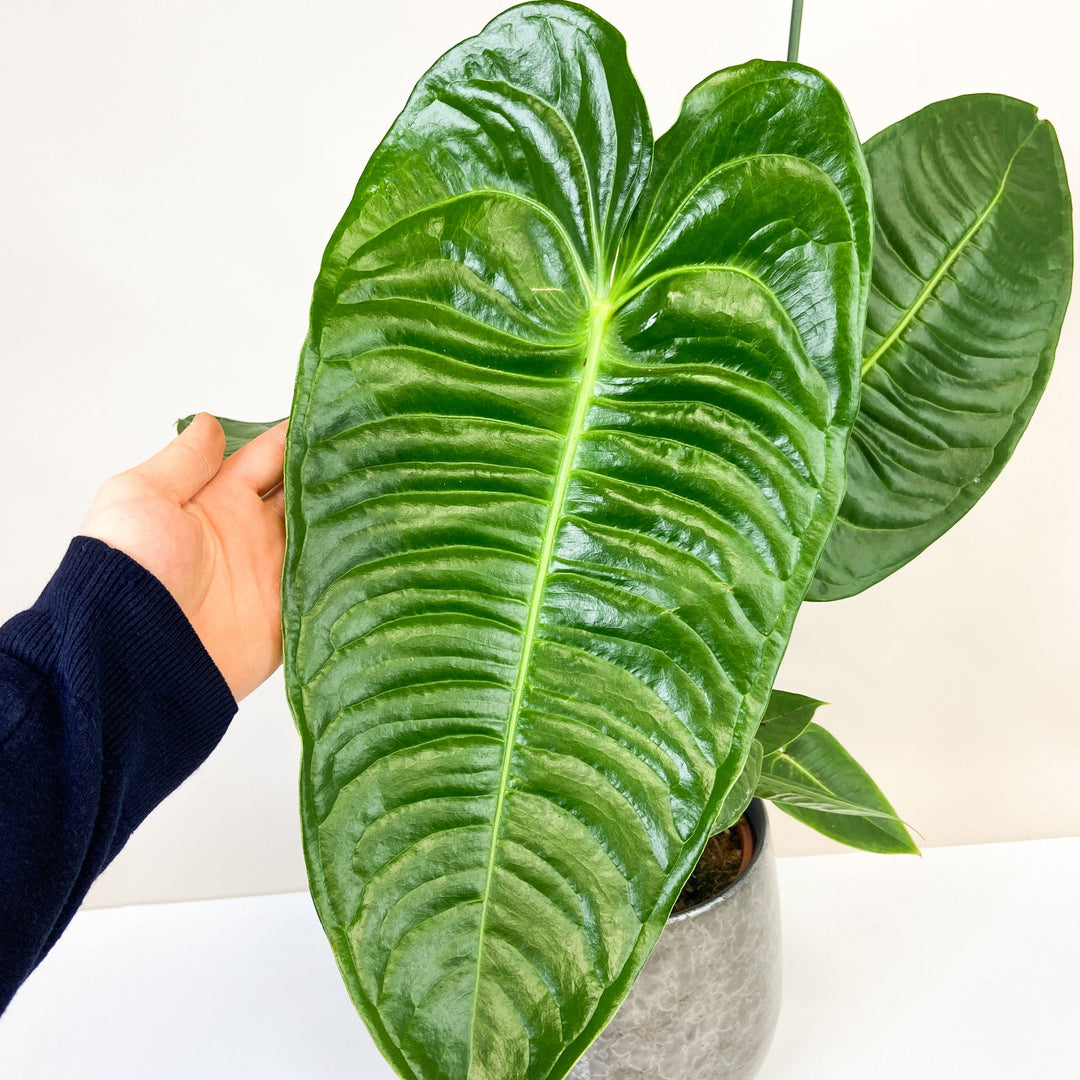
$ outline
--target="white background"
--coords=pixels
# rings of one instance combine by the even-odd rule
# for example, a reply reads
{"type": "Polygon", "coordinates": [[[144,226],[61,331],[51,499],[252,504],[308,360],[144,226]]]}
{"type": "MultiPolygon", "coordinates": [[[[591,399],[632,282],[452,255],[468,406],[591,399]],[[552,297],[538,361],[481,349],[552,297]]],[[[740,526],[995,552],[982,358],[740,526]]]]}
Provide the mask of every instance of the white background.
{"type": "MultiPolygon", "coordinates": [[[[1080,888],[1080,838],[938,848],[919,861],[857,853],[781,860],[778,867],[784,939],[783,1002],[776,1034],[758,1080],[1077,1080],[1075,1032],[1080,990],[1080,928],[1074,916],[1080,888]]],[[[23,1080],[396,1080],[351,1006],[308,895],[298,893],[82,912],[0,1018],[0,1076],[23,1080]]]]}
{"type": "MultiPolygon", "coordinates": [[[[501,9],[498,0],[288,3],[272,0],[4,1],[0,9],[0,506],[0,618],[30,604],[59,560],[100,480],[151,453],[169,437],[172,419],[200,408],[253,420],[285,415],[319,255],[369,155],[429,62],[501,9]]],[[[988,495],[949,535],[915,563],[860,598],[803,609],[778,685],[834,702],[823,720],[868,768],[929,845],[1080,834],[1080,711],[1073,683],[1080,643],[1080,431],[1080,315],[1068,318],[1047,395],[1009,467],[988,495]]],[[[1080,177],[1080,24],[1069,0],[855,2],[808,0],[801,59],[825,71],[845,94],[863,137],[935,99],[973,91],[1005,91],[1036,103],[1055,123],[1074,177],[1080,177]]],[[[140,831],[91,894],[99,904],[279,891],[303,886],[295,792],[298,746],[278,677],[247,701],[219,751],[140,831]]],[[[755,56],[783,56],[789,11],[785,1],[595,0],[595,7],[623,30],[658,133],[672,122],[683,93],[712,70],[755,56]]],[[[775,814],[780,853],[826,851],[826,841],[775,814]]]]}

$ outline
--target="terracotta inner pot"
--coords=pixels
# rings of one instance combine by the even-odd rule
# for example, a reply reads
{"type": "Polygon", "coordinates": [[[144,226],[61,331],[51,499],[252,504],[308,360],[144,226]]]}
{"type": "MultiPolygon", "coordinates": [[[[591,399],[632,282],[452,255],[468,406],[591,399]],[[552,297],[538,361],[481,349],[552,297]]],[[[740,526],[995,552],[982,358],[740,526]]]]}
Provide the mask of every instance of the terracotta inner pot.
{"type": "Polygon", "coordinates": [[[673,908],[673,914],[680,914],[693,909],[716,898],[734,883],[749,867],[754,851],[754,832],[745,814],[735,825],[710,838],[697,865],[680,894],[673,908]]]}

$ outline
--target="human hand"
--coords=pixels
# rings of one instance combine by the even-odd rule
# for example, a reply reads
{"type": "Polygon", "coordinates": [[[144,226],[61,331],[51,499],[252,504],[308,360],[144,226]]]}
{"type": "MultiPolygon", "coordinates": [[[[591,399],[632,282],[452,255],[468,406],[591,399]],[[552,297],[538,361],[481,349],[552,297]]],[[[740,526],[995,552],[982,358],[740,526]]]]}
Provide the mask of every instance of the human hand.
{"type": "Polygon", "coordinates": [[[225,435],[216,419],[201,412],[184,432],[147,461],[105,482],[96,496],[81,532],[127,554],[161,581],[183,610],[238,701],[256,688],[280,665],[282,659],[280,593],[285,541],[282,475],[286,422],[271,428],[223,462],[225,435]]]}

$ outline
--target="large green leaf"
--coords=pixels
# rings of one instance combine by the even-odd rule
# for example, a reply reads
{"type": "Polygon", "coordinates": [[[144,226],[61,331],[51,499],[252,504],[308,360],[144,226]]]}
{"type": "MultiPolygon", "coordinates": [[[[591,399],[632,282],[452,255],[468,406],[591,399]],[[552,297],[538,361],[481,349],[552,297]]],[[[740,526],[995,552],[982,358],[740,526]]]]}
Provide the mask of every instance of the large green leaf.
{"type": "Polygon", "coordinates": [[[788,814],[834,840],[864,850],[881,853],[918,853],[917,848],[904,825],[878,787],[831,734],[815,723],[810,723],[802,733],[782,747],[762,757],[755,795],[770,801],[788,814]]]}
{"type": "Polygon", "coordinates": [[[856,594],[904,565],[958,521],[977,501],[1004,467],[1026,426],[1047,382],[1071,286],[1073,259],[1070,197],[1061,152],[1053,129],[1029,104],[997,95],[973,95],[935,103],[874,137],[865,148],[873,184],[876,228],[872,284],[864,349],[862,404],[848,451],[848,491],[809,595],[820,601],[856,594]]]}
{"type": "Polygon", "coordinates": [[[303,741],[301,807],[311,890],[349,990],[381,1049],[402,1076],[446,1080],[562,1078],[617,1008],[649,953],[746,759],[795,615],[841,499],[844,448],[855,410],[861,291],[858,242],[867,229],[859,144],[836,91],[813,71],[757,62],[703,83],[653,157],[648,118],[617,32],[578,6],[542,3],[514,9],[447,54],[424,77],[366,169],[324,257],[296,387],[286,457],[288,536],[284,590],[287,688],[303,741]]]}

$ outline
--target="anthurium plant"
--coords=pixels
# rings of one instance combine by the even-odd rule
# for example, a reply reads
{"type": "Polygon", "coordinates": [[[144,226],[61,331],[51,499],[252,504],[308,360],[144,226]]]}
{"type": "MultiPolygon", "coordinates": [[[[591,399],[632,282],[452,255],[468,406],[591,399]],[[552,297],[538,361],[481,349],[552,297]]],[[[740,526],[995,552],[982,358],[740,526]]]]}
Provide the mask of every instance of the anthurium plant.
{"type": "MultiPolygon", "coordinates": [[[[656,141],[619,33],[583,6],[537,2],[509,10],[430,68],[367,166],[323,257],[291,410],[286,467],[288,547],[283,588],[287,689],[303,744],[300,806],[312,894],[351,996],[388,1061],[411,1080],[560,1080],[624,1000],[711,833],[737,819],[755,792],[829,836],[874,851],[913,851],[910,835],[871,780],[814,720],[818,701],[772,688],[801,601],[849,597],[903,566],[971,508],[1008,459],[1046,383],[1071,283],[1071,204],[1054,130],[1025,103],[986,94],[937,103],[861,145],[840,93],[820,74],[795,62],[755,61],[716,73],[690,91],[675,126],[656,141]]],[[[227,424],[234,447],[262,428],[227,424]]]]}

